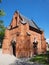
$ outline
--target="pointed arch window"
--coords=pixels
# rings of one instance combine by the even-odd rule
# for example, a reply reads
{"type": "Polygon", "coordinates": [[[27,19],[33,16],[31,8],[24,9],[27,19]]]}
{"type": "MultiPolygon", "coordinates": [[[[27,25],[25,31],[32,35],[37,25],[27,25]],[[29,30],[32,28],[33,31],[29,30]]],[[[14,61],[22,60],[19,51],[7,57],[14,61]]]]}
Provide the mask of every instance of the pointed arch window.
{"type": "Polygon", "coordinates": [[[37,42],[36,38],[34,38],[33,47],[36,48],[37,48],[38,40],[37,42]]]}
{"type": "Polygon", "coordinates": [[[16,27],[17,25],[17,17],[15,17],[16,21],[16,27]]]}

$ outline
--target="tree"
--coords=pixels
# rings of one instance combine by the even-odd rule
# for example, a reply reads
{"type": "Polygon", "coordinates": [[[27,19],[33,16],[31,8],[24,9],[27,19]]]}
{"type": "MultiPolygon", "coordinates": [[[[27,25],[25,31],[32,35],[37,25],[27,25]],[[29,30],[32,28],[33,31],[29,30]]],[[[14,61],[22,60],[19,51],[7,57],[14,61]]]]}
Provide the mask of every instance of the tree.
{"type": "Polygon", "coordinates": [[[2,20],[0,20],[0,48],[2,46],[3,38],[4,38],[5,28],[4,24],[2,20]]]}
{"type": "MultiPolygon", "coordinates": [[[[0,16],[5,16],[5,13],[3,9],[0,9],[0,16]]],[[[2,1],[3,0],[0,0],[0,5],[2,1]]]]}
{"type": "MultiPolygon", "coordinates": [[[[0,20],[0,47],[2,47],[3,37],[4,39],[5,28],[3,20],[0,20]]],[[[0,17],[5,15],[5,13],[1,8],[0,11],[0,17]]],[[[0,4],[2,1],[3,0],[0,0],[0,4]]]]}
{"type": "Polygon", "coordinates": [[[0,16],[5,16],[5,14],[4,10],[0,9],[0,16]]]}
{"type": "Polygon", "coordinates": [[[0,0],[0,4],[2,1],[3,0],[0,0]]]}

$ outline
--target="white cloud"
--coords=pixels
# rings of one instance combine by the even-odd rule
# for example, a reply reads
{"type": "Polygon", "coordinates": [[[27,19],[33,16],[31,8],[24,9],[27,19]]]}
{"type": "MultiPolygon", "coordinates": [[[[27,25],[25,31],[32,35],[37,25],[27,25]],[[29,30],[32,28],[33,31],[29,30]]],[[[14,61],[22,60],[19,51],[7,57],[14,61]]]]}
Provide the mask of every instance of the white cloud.
{"type": "Polygon", "coordinates": [[[45,42],[48,42],[49,44],[49,38],[45,40],[47,41],[45,42]]]}

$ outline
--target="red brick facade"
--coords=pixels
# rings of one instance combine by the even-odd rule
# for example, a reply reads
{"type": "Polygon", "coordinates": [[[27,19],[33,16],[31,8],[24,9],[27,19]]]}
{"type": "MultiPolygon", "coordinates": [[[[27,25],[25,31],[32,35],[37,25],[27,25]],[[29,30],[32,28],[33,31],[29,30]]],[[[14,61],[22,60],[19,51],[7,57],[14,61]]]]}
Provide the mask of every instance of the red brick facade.
{"type": "Polygon", "coordinates": [[[29,25],[32,25],[32,24],[28,23],[29,20],[24,19],[24,21],[23,21],[23,18],[25,18],[26,17],[20,16],[21,14],[19,14],[19,12],[15,12],[14,16],[13,16],[12,22],[11,22],[10,26],[6,29],[6,31],[5,31],[5,37],[4,36],[3,45],[2,45],[2,50],[3,50],[2,52],[4,53],[7,53],[7,54],[14,54],[16,57],[32,57],[34,54],[41,54],[41,53],[45,53],[46,52],[46,42],[44,37],[44,32],[42,30],[38,29],[38,27],[34,24],[33,27],[29,25]],[[25,21],[27,21],[26,23],[25,21]],[[23,22],[23,23],[22,23],[23,22]]]}

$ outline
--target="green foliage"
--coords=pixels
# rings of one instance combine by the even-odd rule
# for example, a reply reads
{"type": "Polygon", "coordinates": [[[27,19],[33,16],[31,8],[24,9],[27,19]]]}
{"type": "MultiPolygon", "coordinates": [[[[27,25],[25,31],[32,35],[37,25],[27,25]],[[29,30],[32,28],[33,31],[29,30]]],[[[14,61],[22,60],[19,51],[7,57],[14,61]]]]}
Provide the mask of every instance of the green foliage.
{"type": "Polygon", "coordinates": [[[5,12],[2,10],[0,10],[0,16],[5,16],[5,12]]]}
{"type": "Polygon", "coordinates": [[[30,59],[31,62],[37,62],[42,64],[47,65],[49,64],[49,54],[40,54],[42,55],[37,55],[30,59]]]}
{"type": "Polygon", "coordinates": [[[5,30],[5,27],[2,20],[0,20],[0,41],[1,45],[4,37],[5,30]]]}
{"type": "MultiPolygon", "coordinates": [[[[2,45],[2,44],[4,36],[5,30],[4,22],[1,20],[0,21],[0,45],[1,43],[0,48],[2,45]]],[[[5,16],[5,14],[4,10],[0,9],[0,17],[3,16],[5,16]]],[[[0,5],[2,1],[3,0],[0,0],[0,5]]]]}
{"type": "MultiPolygon", "coordinates": [[[[0,16],[4,16],[5,14],[4,10],[2,9],[0,9],[0,16]]],[[[0,5],[2,1],[3,0],[0,0],[0,5]]]]}
{"type": "Polygon", "coordinates": [[[48,47],[49,49],[49,45],[48,43],[48,47]]]}
{"type": "Polygon", "coordinates": [[[3,0],[0,0],[0,4],[2,1],[3,0]]]}

